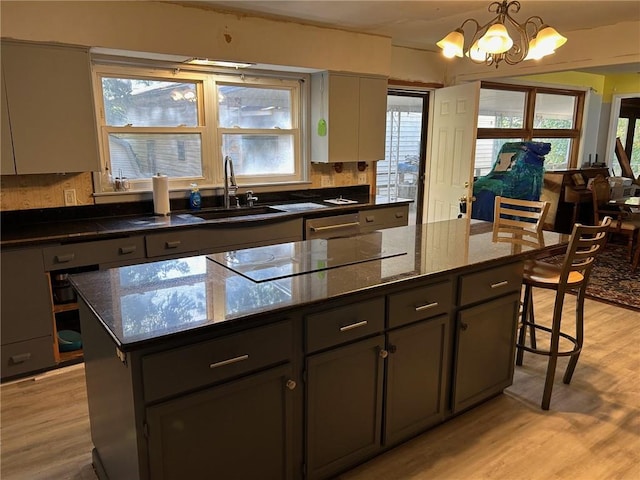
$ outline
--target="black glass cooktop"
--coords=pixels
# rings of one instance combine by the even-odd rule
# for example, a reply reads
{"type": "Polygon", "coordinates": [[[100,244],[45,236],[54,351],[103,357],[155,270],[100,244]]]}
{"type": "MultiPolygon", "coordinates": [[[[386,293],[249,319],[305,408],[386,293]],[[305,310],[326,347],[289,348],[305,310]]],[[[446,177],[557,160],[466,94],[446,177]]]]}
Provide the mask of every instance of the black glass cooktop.
{"type": "Polygon", "coordinates": [[[293,242],[270,246],[231,251],[209,255],[208,259],[217,263],[222,266],[257,283],[286,278],[299,275],[403,255],[407,252],[401,248],[381,244],[382,236],[380,232],[373,232],[368,234],[353,237],[326,239],[316,239],[300,242],[293,242]]]}

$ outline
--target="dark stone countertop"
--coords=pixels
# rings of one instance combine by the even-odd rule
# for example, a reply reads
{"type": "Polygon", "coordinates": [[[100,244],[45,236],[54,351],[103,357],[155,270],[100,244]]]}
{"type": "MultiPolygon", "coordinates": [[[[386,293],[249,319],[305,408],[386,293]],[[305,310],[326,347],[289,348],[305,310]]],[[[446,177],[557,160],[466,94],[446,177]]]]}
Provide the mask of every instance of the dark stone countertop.
{"type": "MultiPolygon", "coordinates": [[[[224,217],[204,220],[196,215],[206,212],[221,212],[224,216],[224,209],[218,206],[208,206],[197,212],[186,210],[176,210],[167,216],[158,216],[148,212],[153,210],[153,205],[124,206],[120,204],[110,206],[106,205],[59,209],[44,209],[33,212],[27,211],[3,212],[0,218],[2,219],[0,244],[3,248],[16,247],[49,243],[63,243],[95,240],[143,233],[161,229],[187,228],[202,225],[212,227],[251,222],[267,222],[290,218],[311,216],[315,217],[394,204],[404,204],[413,202],[408,199],[387,200],[382,198],[368,195],[368,187],[363,189],[359,186],[342,189],[330,189],[308,190],[282,196],[265,194],[256,205],[256,210],[267,206],[307,202],[323,204],[326,208],[293,212],[276,212],[224,217]],[[355,200],[359,203],[344,205],[334,205],[324,202],[325,199],[335,198],[340,195],[355,200]]],[[[186,205],[178,204],[174,206],[186,208],[186,205]]]]}
{"type": "MultiPolygon", "coordinates": [[[[392,228],[346,239],[321,240],[325,251],[310,257],[312,270],[336,252],[349,247],[357,249],[359,242],[377,243],[383,251],[402,250],[406,254],[266,281],[256,282],[217,263],[208,256],[197,256],[72,275],[71,280],[80,295],[97,316],[122,350],[127,351],[179,336],[201,334],[214,335],[228,327],[269,314],[362,292],[373,291],[411,280],[430,278],[542,254],[566,243],[569,236],[545,231],[546,248],[542,251],[523,247],[523,253],[514,255],[510,244],[492,242],[491,225],[460,219],[423,225],[392,228]]],[[[252,252],[255,258],[265,257],[264,265],[256,266],[273,268],[277,276],[286,274],[292,258],[298,258],[310,242],[305,241],[234,251],[236,256],[252,252]]]]}

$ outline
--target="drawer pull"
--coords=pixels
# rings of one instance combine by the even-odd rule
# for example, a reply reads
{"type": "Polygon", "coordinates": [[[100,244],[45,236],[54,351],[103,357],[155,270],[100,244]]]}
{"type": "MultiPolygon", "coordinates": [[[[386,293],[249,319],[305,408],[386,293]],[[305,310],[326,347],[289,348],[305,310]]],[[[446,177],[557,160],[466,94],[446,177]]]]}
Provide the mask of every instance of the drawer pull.
{"type": "Polygon", "coordinates": [[[229,359],[222,361],[213,363],[208,366],[212,369],[232,364],[242,361],[247,360],[249,357],[248,353],[240,356],[229,359]]]}
{"type": "Polygon", "coordinates": [[[415,311],[418,312],[430,309],[438,306],[440,304],[437,302],[434,302],[430,303],[418,306],[415,307],[415,311]]]}
{"type": "Polygon", "coordinates": [[[361,327],[368,325],[368,321],[364,320],[362,321],[341,327],[340,326],[340,331],[343,332],[355,329],[361,327]]]}
{"type": "Polygon", "coordinates": [[[128,254],[132,253],[136,251],[136,247],[135,245],[131,245],[129,246],[125,246],[119,247],[119,253],[122,254],[128,254]]]}
{"type": "Polygon", "coordinates": [[[402,212],[396,212],[395,214],[395,218],[404,218],[404,213],[402,212]]]}
{"type": "Polygon", "coordinates": [[[370,216],[366,216],[366,218],[365,216],[366,222],[371,223],[375,221],[375,217],[372,215],[370,216]]]}
{"type": "Polygon", "coordinates": [[[296,388],[297,384],[294,380],[290,379],[286,382],[286,386],[289,390],[293,390],[296,388]]]}
{"type": "Polygon", "coordinates": [[[350,222],[348,223],[338,224],[325,226],[321,226],[317,227],[311,226],[310,229],[313,232],[319,232],[323,231],[340,229],[359,226],[359,222],[350,222]]]}
{"type": "Polygon", "coordinates": [[[509,282],[507,281],[503,281],[493,284],[491,284],[491,288],[493,289],[502,287],[508,285],[509,282]]]}
{"type": "Polygon", "coordinates": [[[70,262],[74,260],[75,255],[74,253],[70,253],[68,254],[61,255],[57,255],[56,254],[55,259],[57,263],[66,263],[70,262]]]}
{"type": "Polygon", "coordinates": [[[172,249],[173,248],[177,248],[180,246],[181,242],[180,240],[177,240],[173,241],[169,241],[165,242],[166,248],[172,249]]]}
{"type": "Polygon", "coordinates": [[[17,364],[26,362],[30,360],[31,358],[31,353],[21,353],[23,354],[19,354],[11,356],[10,359],[11,364],[17,364]]]}

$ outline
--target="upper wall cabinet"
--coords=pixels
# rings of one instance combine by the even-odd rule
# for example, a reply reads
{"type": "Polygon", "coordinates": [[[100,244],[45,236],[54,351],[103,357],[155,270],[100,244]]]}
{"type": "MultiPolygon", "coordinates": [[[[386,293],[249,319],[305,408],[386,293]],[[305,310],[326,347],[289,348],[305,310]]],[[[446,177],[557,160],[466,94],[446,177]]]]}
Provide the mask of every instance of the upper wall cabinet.
{"type": "Polygon", "coordinates": [[[311,87],[312,111],[311,138],[311,161],[320,163],[335,162],[377,161],[385,158],[386,103],[387,95],[387,78],[381,77],[361,76],[329,72],[312,74],[311,87]]]}
{"type": "Polygon", "coordinates": [[[91,81],[91,73],[88,49],[78,47],[8,41],[1,41],[1,56],[3,82],[2,93],[2,174],[28,174],[96,171],[100,168],[91,81]]]}

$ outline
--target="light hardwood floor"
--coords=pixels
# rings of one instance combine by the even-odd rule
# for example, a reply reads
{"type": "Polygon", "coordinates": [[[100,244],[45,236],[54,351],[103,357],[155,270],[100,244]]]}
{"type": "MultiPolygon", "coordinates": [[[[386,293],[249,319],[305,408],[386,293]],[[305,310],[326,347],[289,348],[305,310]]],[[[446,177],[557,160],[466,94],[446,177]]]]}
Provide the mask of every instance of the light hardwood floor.
{"type": "MultiPolygon", "coordinates": [[[[597,480],[604,479],[640,480],[640,313],[586,300],[586,343],[571,385],[562,384],[561,377],[566,361],[560,361],[550,411],[539,410],[546,359],[525,353],[525,366],[516,368],[515,382],[505,393],[341,476],[339,480],[403,480],[502,479],[506,480],[545,479],[597,480]]],[[[24,480],[52,479],[96,480],[90,464],[91,445],[82,364],[1,386],[1,480],[24,480]]],[[[536,320],[549,316],[552,298],[547,292],[536,292],[536,320]]],[[[572,297],[568,296],[566,319],[572,318],[572,297]]]]}

